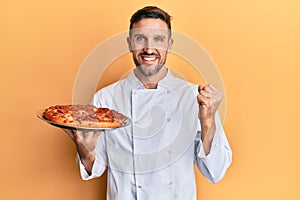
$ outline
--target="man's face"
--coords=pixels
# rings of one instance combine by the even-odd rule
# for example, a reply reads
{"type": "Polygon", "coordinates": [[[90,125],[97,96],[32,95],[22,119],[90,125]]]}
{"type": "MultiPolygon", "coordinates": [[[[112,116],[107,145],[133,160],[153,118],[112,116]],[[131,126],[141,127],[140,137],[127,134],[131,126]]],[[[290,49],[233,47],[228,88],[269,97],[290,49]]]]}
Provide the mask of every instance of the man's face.
{"type": "Polygon", "coordinates": [[[132,52],[133,58],[138,70],[145,76],[151,76],[156,74],[162,67],[166,63],[167,54],[170,49],[172,44],[172,40],[170,37],[168,27],[166,23],[160,19],[147,18],[142,20],[132,25],[131,36],[127,39],[130,51],[132,52]]]}

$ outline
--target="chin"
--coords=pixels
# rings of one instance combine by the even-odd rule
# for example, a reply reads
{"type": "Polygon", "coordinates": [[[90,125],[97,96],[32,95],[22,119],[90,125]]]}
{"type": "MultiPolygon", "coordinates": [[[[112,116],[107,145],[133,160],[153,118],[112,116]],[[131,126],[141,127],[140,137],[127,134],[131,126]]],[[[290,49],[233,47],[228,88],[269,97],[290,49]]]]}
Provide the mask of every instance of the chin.
{"type": "Polygon", "coordinates": [[[140,72],[145,76],[152,76],[158,73],[162,67],[164,65],[150,65],[150,66],[146,64],[147,65],[138,65],[137,67],[140,72]]]}

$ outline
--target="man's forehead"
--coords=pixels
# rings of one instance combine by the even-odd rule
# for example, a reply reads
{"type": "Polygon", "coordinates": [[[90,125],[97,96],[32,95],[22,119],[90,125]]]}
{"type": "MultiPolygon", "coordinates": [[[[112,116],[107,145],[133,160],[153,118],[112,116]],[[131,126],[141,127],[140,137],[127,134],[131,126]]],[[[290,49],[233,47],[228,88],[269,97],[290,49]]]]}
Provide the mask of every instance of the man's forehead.
{"type": "Polygon", "coordinates": [[[133,36],[136,35],[158,35],[167,36],[169,32],[169,29],[165,28],[149,27],[145,28],[133,28],[131,31],[131,32],[133,36]]]}
{"type": "Polygon", "coordinates": [[[154,27],[159,28],[166,28],[167,30],[168,26],[167,23],[164,21],[158,18],[146,18],[139,20],[140,21],[134,23],[132,26],[132,28],[156,28],[154,27]]]}

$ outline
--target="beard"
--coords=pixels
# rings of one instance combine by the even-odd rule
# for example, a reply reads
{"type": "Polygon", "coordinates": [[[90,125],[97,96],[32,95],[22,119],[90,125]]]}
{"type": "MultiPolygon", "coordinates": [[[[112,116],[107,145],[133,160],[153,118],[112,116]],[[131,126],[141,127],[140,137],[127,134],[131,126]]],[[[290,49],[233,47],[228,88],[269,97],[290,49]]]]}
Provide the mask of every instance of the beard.
{"type": "Polygon", "coordinates": [[[158,73],[163,66],[165,65],[166,59],[160,60],[158,64],[141,64],[136,57],[133,57],[134,62],[137,68],[143,75],[147,77],[152,76],[158,73]]]}
{"type": "Polygon", "coordinates": [[[164,65],[150,65],[144,64],[142,65],[136,65],[137,69],[145,76],[150,77],[148,76],[152,76],[158,73],[163,66],[164,65]],[[150,70],[145,70],[144,68],[146,67],[147,68],[154,68],[150,70]]]}

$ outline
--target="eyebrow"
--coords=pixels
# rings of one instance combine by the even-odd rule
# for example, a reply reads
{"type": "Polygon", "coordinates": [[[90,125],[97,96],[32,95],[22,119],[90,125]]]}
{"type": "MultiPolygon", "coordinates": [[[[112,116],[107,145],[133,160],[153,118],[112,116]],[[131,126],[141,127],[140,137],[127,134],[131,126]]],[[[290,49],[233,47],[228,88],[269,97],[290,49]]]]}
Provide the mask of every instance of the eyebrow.
{"type": "MultiPolygon", "coordinates": [[[[134,34],[133,37],[141,36],[146,37],[144,34],[137,33],[139,34],[134,34]]],[[[156,34],[158,35],[154,35],[154,37],[161,37],[165,39],[166,37],[167,36],[156,34]]]]}
{"type": "Polygon", "coordinates": [[[155,37],[161,37],[165,39],[167,37],[163,35],[155,35],[155,37]]]}
{"type": "Polygon", "coordinates": [[[143,34],[134,34],[133,37],[142,36],[146,36],[143,34]]]}

